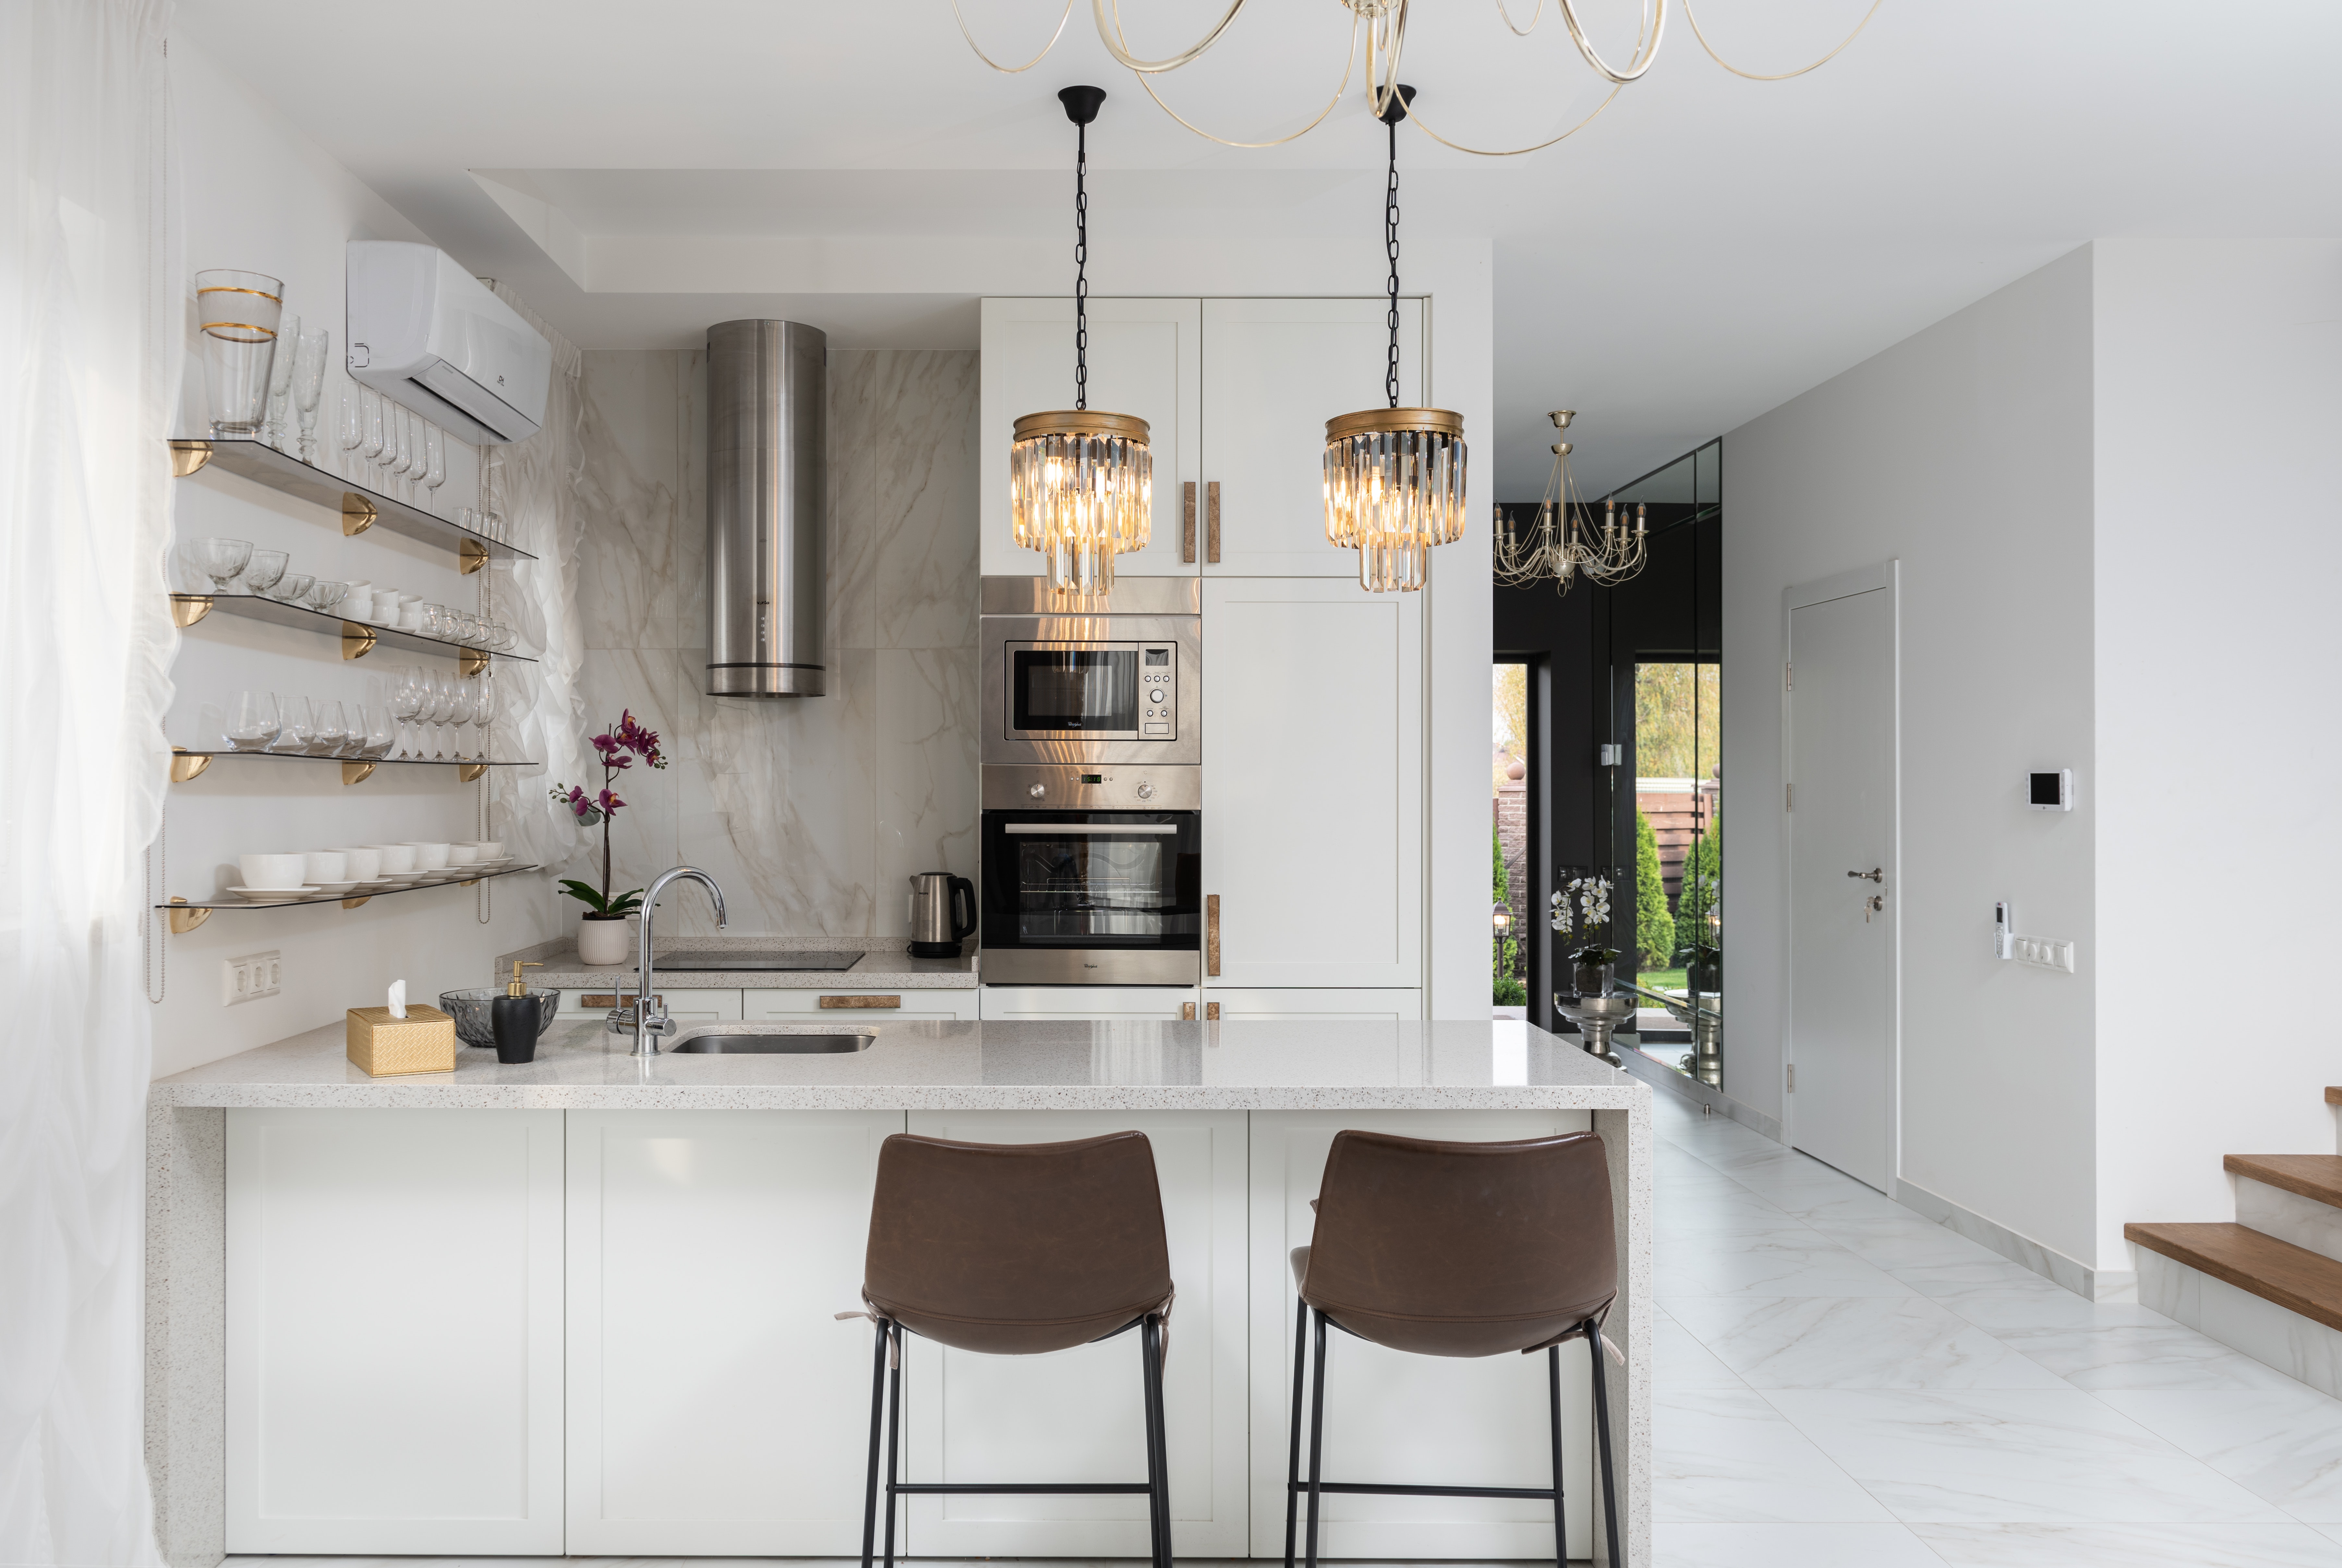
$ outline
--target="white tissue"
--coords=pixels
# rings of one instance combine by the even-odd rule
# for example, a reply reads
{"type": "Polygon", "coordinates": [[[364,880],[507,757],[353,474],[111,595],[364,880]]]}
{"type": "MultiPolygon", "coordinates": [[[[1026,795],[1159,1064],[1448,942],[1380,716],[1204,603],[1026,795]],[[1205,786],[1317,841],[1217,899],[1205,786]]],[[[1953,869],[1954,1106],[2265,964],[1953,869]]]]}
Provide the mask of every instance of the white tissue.
{"type": "Polygon", "coordinates": [[[387,994],[387,1010],[392,1018],[404,1019],[407,1016],[405,1004],[405,983],[402,978],[390,984],[387,994]]]}

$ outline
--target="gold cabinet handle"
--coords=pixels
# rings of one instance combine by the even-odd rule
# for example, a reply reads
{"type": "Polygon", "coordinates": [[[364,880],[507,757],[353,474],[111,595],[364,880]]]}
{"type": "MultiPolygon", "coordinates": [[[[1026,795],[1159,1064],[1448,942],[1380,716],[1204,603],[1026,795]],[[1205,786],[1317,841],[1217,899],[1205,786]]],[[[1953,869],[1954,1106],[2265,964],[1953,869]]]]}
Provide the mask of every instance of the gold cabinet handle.
{"type": "MultiPolygon", "coordinates": [[[[633,1006],[636,994],[630,993],[615,994],[584,994],[579,996],[579,1006],[587,1009],[609,1009],[628,1008],[633,1006]]],[[[664,994],[654,994],[652,1000],[654,1006],[665,1007],[664,994]]]]}
{"type": "Polygon", "coordinates": [[[1195,1002],[1182,1003],[1181,1017],[1183,1021],[1194,1021],[1196,1016],[1196,1007],[1195,1002]]]}
{"type": "Polygon", "coordinates": [[[819,997],[817,1006],[823,1010],[849,1009],[899,1009],[902,1004],[899,995],[838,995],[826,994],[819,997]]]}
{"type": "Polygon", "coordinates": [[[1182,563],[1192,564],[1196,561],[1196,486],[1195,481],[1183,482],[1182,563]]]}
{"type": "Polygon", "coordinates": [[[1206,974],[1217,977],[1221,971],[1220,931],[1220,895],[1211,894],[1206,896],[1206,974]]]}
{"type": "Polygon", "coordinates": [[[1221,1017],[1221,1004],[1217,1002],[1210,1002],[1206,1004],[1205,1016],[1207,1021],[1219,1021],[1221,1017]]]}
{"type": "Polygon", "coordinates": [[[1221,484],[1217,480],[1207,484],[1206,559],[1209,564],[1218,564],[1221,559],[1221,484]]]}

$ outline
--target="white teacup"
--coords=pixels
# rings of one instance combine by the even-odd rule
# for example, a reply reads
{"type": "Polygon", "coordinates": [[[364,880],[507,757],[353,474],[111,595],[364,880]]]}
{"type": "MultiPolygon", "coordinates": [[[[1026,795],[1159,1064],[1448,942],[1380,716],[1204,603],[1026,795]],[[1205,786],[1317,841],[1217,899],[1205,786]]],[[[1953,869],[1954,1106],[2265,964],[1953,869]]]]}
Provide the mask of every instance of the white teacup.
{"type": "Polygon", "coordinates": [[[346,877],[354,883],[367,883],[377,879],[382,874],[382,851],[369,847],[345,846],[340,852],[345,857],[346,877]]]}
{"type": "Polygon", "coordinates": [[[303,855],[303,879],[309,883],[322,884],[341,883],[350,879],[346,867],[346,855],[337,851],[308,852],[303,855]]]}
{"type": "Polygon", "coordinates": [[[408,845],[416,852],[415,869],[425,871],[445,869],[449,864],[450,844],[445,843],[427,843],[416,841],[407,841],[408,845]]]}
{"type": "Polygon", "coordinates": [[[377,852],[381,857],[379,869],[380,874],[400,876],[410,875],[416,870],[418,855],[414,846],[405,844],[376,844],[369,847],[377,852]]]}
{"type": "Polygon", "coordinates": [[[375,590],[372,596],[373,601],[371,619],[374,624],[396,625],[400,594],[394,589],[375,590]]]}
{"type": "Polygon", "coordinates": [[[452,844],[448,846],[446,864],[450,866],[462,866],[475,864],[480,857],[476,846],[470,844],[452,844]]]}
{"type": "Polygon", "coordinates": [[[305,855],[295,854],[251,854],[239,855],[238,864],[246,887],[267,890],[293,889],[302,886],[305,855]]]}
{"type": "Polygon", "coordinates": [[[471,841],[469,846],[477,852],[477,859],[482,862],[489,862],[500,858],[503,854],[504,846],[501,841],[471,841]]]}

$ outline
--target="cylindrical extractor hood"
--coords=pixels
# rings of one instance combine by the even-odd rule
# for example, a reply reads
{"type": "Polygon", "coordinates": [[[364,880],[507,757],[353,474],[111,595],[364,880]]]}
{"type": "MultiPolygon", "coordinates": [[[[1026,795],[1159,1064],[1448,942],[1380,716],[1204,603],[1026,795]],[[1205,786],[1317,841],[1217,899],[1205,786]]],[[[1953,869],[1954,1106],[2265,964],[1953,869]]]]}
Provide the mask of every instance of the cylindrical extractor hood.
{"type": "Polygon", "coordinates": [[[708,329],[707,560],[709,641],[702,690],[711,696],[818,696],[826,692],[826,334],[799,323],[737,319],[708,329]]]}

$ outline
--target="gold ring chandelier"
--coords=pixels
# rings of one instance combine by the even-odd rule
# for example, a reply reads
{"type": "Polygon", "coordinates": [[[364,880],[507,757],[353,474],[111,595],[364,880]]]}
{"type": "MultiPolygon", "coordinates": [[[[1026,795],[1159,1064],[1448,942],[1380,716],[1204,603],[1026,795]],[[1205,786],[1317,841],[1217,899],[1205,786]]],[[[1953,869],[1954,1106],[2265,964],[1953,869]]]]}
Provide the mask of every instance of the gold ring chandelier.
{"type": "MultiPolygon", "coordinates": [[[[1498,507],[1493,544],[1493,578],[1499,586],[1525,588],[1549,579],[1558,594],[1566,594],[1578,575],[1602,587],[1626,581],[1638,574],[1646,561],[1646,519],[1644,507],[1638,504],[1631,525],[1617,517],[1615,503],[1607,503],[1598,533],[1591,522],[1566,463],[1574,444],[1564,439],[1552,444],[1555,465],[1535,521],[1526,535],[1498,507]]],[[[1561,410],[1548,415],[1558,432],[1566,432],[1576,411],[1561,410]]]]}
{"type": "MultiPolygon", "coordinates": [[[[1231,0],[1220,19],[1193,45],[1158,59],[1143,59],[1130,50],[1119,15],[1119,0],[1091,0],[1096,28],[1110,56],[1133,72],[1156,104],[1188,130],[1223,145],[1239,147],[1269,147],[1296,139],[1320,125],[1346,94],[1356,61],[1359,33],[1366,35],[1366,84],[1377,118],[1386,114],[1398,96],[1398,72],[1409,16],[1410,0],[1339,0],[1350,15],[1350,32],[1339,85],[1322,109],[1297,130],[1266,141],[1239,141],[1216,135],[1179,115],[1157,95],[1152,79],[1195,62],[1219,42],[1249,2],[1231,0]]],[[[1518,148],[1487,149],[1464,145],[1442,135],[1416,115],[1416,123],[1432,139],[1456,151],[1485,156],[1510,156],[1542,150],[1583,128],[1627,85],[1643,78],[1656,61],[1665,31],[1668,0],[1645,0],[1635,45],[1624,65],[1614,65],[1596,47],[1580,22],[1575,0],[1554,0],[1565,28],[1582,58],[1611,90],[1591,113],[1552,136],[1518,148]]],[[[1831,50],[1803,66],[1779,73],[1753,73],[1724,58],[1701,28],[1688,0],[1678,0],[1694,35],[1708,56],[1733,75],[1755,81],[1785,81],[1815,70],[1847,49],[1873,19],[1884,0],[1874,0],[1852,31],[1831,50]]],[[[972,51],[994,70],[1011,75],[1030,69],[1046,56],[1069,22],[1075,0],[1066,0],[1058,24],[1039,52],[1021,65],[1003,65],[977,45],[956,0],[952,0],[955,17],[972,51]]],[[[1527,36],[1542,20],[1546,0],[1538,0],[1526,26],[1515,23],[1505,0],[1495,0],[1500,19],[1516,36],[1527,36]]]]}

